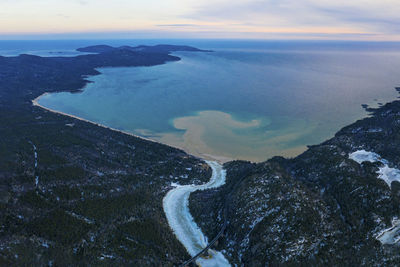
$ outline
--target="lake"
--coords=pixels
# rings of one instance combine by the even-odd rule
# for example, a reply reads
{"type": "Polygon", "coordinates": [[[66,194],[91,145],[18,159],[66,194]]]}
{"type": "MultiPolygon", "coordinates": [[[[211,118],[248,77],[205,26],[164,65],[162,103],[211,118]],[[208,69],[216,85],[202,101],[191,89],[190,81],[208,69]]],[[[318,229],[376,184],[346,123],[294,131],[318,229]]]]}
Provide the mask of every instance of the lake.
{"type": "MultiPolygon", "coordinates": [[[[396,43],[330,42],[305,41],[181,40],[129,40],[99,41],[92,40],[66,43],[57,43],[58,47],[52,48],[50,43],[41,45],[47,49],[26,49],[34,54],[49,55],[75,55],[74,48],[91,44],[129,45],[163,43],[192,45],[204,49],[211,49],[215,52],[178,52],[173,54],[181,57],[181,61],[150,67],[114,68],[100,68],[101,75],[89,77],[92,82],[85,87],[82,93],[59,93],[43,95],[38,102],[45,107],[73,115],[114,128],[182,148],[189,153],[206,158],[216,158],[221,160],[238,159],[261,161],[277,155],[292,157],[304,151],[307,145],[317,144],[332,136],[342,127],[368,115],[360,105],[365,104],[372,106],[394,100],[398,94],[393,87],[400,85],[400,45],[396,43]]],[[[8,55],[21,52],[23,48],[12,51],[8,49],[8,55]]]]}

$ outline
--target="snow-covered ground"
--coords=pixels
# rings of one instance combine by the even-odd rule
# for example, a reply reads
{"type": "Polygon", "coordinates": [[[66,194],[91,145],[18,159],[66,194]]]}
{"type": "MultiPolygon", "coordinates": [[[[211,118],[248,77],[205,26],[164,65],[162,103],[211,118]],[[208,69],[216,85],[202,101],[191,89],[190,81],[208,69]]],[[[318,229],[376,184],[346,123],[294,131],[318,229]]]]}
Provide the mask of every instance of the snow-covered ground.
{"type": "MultiPolygon", "coordinates": [[[[194,256],[204,248],[207,246],[207,239],[192,217],[189,210],[189,194],[198,190],[202,190],[219,187],[225,184],[226,172],[221,165],[216,162],[210,161],[206,161],[212,169],[212,177],[208,183],[201,185],[186,185],[182,186],[174,184],[175,188],[169,191],[163,200],[163,207],[169,224],[177,238],[184,246],[190,255],[194,256]]],[[[209,254],[210,256],[206,258],[200,257],[196,260],[197,265],[205,267],[208,266],[230,266],[230,265],[221,252],[210,249],[209,254]]]]}
{"type": "Polygon", "coordinates": [[[378,177],[379,178],[383,180],[391,187],[391,182],[396,181],[400,182],[400,171],[399,169],[391,168],[388,166],[388,161],[382,158],[376,153],[363,150],[359,150],[355,152],[354,152],[349,155],[349,158],[359,163],[360,164],[365,161],[372,162],[380,162],[384,165],[378,168],[380,169],[377,171],[378,177]]]}
{"type": "MultiPolygon", "coordinates": [[[[29,143],[33,146],[34,152],[34,157],[35,163],[34,161],[35,174],[36,172],[37,173],[38,159],[37,148],[30,140],[29,143]]],[[[39,180],[39,176],[36,174],[35,177],[35,187],[38,187],[39,180]]]]}
{"type": "Polygon", "coordinates": [[[378,234],[376,238],[383,244],[396,244],[400,242],[400,220],[397,218],[393,218],[392,223],[392,227],[385,229],[378,234]]]}
{"type": "MultiPolygon", "coordinates": [[[[382,158],[379,154],[363,150],[359,150],[354,152],[349,155],[349,158],[359,163],[360,164],[365,161],[372,162],[379,162],[383,164],[383,166],[380,166],[377,172],[379,178],[385,181],[390,188],[392,182],[396,181],[400,182],[400,169],[390,168],[388,165],[388,161],[382,158]]],[[[393,218],[391,227],[383,230],[375,237],[383,244],[393,244],[400,243],[400,220],[397,218],[393,218]]]]}

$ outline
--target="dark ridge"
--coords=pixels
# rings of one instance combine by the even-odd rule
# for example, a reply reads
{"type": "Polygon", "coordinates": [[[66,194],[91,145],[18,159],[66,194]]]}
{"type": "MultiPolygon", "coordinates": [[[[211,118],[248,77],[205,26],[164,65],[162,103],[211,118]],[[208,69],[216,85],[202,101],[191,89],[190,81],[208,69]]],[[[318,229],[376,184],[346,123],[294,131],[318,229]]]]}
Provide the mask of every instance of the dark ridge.
{"type": "Polygon", "coordinates": [[[377,174],[379,164],[366,162],[359,164],[348,157],[350,153],[361,149],[377,153],[389,162],[391,168],[400,169],[400,101],[396,100],[374,109],[364,106],[370,112],[370,116],[355,122],[338,131],[334,137],[318,145],[309,146],[307,151],[292,159],[277,157],[250,167],[244,162],[239,162],[224,164],[227,171],[227,184],[217,189],[194,192],[189,199],[191,213],[203,231],[210,239],[214,237],[225,221],[227,222],[225,233],[216,246],[217,250],[222,250],[233,266],[358,266],[362,265],[373,266],[385,265],[396,266],[400,263],[400,244],[381,244],[376,238],[379,232],[392,226],[392,220],[400,216],[400,184],[396,181],[389,187],[377,174]],[[222,216],[225,202],[230,204],[226,219],[222,216]]]}
{"type": "Polygon", "coordinates": [[[152,53],[168,53],[177,51],[200,52],[212,52],[209,50],[202,50],[194,47],[188,46],[176,45],[172,45],[160,44],[162,45],[148,46],[144,45],[140,45],[135,47],[127,46],[114,47],[106,45],[100,45],[90,46],[82,48],[78,48],[77,51],[83,52],[96,53],[102,53],[119,50],[128,50],[137,52],[152,53]]]}
{"type": "Polygon", "coordinates": [[[95,46],[91,46],[83,48],[78,48],[77,51],[84,52],[101,53],[107,52],[113,50],[115,50],[115,48],[107,45],[93,45],[95,46]]]}

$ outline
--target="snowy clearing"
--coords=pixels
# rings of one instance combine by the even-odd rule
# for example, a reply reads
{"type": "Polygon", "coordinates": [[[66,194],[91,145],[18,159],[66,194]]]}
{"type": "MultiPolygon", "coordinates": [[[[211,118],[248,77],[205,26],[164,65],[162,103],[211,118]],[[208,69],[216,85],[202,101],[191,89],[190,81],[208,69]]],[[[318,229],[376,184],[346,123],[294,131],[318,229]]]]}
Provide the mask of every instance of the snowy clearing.
{"type": "Polygon", "coordinates": [[[349,158],[359,163],[360,164],[365,161],[370,162],[379,162],[383,164],[383,166],[379,167],[379,168],[378,172],[377,170],[378,178],[383,180],[387,183],[390,188],[393,181],[396,181],[400,182],[400,171],[399,169],[391,168],[388,166],[388,161],[380,157],[377,153],[365,151],[366,150],[359,150],[355,152],[354,152],[349,155],[349,158]]]}
{"type": "Polygon", "coordinates": [[[388,244],[390,245],[399,243],[400,239],[400,220],[397,218],[393,218],[392,223],[392,227],[385,229],[378,234],[376,238],[378,240],[383,244],[388,244]]]}

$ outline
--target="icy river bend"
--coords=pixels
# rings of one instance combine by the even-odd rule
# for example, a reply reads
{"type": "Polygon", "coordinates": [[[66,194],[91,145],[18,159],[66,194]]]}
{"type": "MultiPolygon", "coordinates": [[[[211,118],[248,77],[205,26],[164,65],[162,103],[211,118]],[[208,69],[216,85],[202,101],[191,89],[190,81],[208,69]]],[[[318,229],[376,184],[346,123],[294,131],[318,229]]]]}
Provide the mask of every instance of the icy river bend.
{"type": "MultiPolygon", "coordinates": [[[[195,191],[216,188],[225,184],[226,172],[219,163],[211,161],[206,161],[208,165],[212,168],[212,177],[208,183],[200,185],[189,185],[177,186],[173,189],[169,191],[163,200],[163,208],[169,224],[177,238],[183,245],[192,257],[195,255],[207,246],[207,238],[195,222],[189,211],[189,194],[195,191]]],[[[230,266],[229,262],[226,259],[221,252],[210,249],[209,254],[210,256],[206,258],[200,257],[195,262],[200,266],[230,266]]]]}

